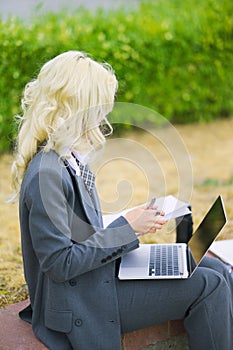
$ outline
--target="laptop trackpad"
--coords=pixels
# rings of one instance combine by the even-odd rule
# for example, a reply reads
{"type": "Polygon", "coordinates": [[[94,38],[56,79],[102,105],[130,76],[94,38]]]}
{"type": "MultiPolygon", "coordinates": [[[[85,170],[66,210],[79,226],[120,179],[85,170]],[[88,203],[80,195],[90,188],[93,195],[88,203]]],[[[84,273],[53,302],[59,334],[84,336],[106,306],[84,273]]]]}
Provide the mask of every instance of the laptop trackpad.
{"type": "Polygon", "coordinates": [[[149,245],[141,245],[140,247],[126,254],[123,258],[121,263],[123,268],[124,267],[131,268],[129,267],[136,268],[140,268],[140,267],[144,268],[148,266],[149,258],[149,249],[150,249],[149,245]]]}

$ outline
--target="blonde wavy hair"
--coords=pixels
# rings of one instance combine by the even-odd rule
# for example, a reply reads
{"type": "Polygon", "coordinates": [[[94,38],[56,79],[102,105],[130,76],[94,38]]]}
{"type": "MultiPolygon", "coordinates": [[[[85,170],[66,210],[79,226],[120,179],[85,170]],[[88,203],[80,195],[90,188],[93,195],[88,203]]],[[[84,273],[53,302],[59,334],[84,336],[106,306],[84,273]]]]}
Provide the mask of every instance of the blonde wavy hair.
{"type": "Polygon", "coordinates": [[[23,116],[19,116],[20,123],[16,147],[16,155],[12,167],[12,183],[16,198],[20,190],[21,182],[30,161],[40,148],[45,152],[55,150],[59,155],[64,156],[67,150],[76,150],[82,153],[88,153],[101,147],[105,141],[105,137],[100,127],[101,122],[113,108],[115,95],[117,88],[117,80],[110,65],[103,63],[99,63],[88,57],[85,53],[78,51],[68,51],[57,56],[43,65],[36,79],[28,83],[25,88],[22,103],[23,116]]]}

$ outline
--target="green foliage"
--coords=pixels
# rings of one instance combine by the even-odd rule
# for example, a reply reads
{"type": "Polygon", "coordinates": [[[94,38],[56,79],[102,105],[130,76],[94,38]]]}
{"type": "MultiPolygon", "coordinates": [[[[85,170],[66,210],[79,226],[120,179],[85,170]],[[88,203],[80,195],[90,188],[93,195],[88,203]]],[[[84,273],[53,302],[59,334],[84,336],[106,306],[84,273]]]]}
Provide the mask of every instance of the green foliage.
{"type": "Polygon", "coordinates": [[[221,180],[213,178],[206,178],[201,185],[203,187],[211,187],[228,186],[232,186],[233,184],[233,174],[229,179],[225,180],[221,180]]]}
{"type": "MultiPolygon", "coordinates": [[[[233,102],[232,93],[233,87],[232,70],[233,4],[232,0],[185,0],[142,1],[138,7],[131,10],[99,10],[92,12],[83,8],[79,8],[71,14],[64,10],[57,14],[51,13],[42,16],[38,13],[32,17],[30,23],[21,21],[13,16],[6,21],[0,21],[0,56],[1,60],[0,73],[0,151],[10,147],[14,131],[13,115],[20,113],[20,101],[25,84],[35,77],[43,63],[61,52],[72,49],[86,51],[95,59],[109,62],[116,72],[119,82],[117,101],[134,103],[154,109],[172,122],[181,123],[200,121],[208,121],[214,118],[231,116],[233,111],[233,102]]],[[[131,119],[126,117],[125,123],[131,123],[131,119]]],[[[143,114],[138,122],[145,121],[143,114]]]]}

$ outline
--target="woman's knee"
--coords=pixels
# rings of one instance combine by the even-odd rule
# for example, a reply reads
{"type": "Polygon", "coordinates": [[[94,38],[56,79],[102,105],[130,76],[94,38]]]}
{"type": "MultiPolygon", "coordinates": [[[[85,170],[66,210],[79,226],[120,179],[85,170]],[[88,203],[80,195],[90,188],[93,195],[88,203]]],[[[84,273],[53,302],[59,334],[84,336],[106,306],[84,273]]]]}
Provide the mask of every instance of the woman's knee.
{"type": "Polygon", "coordinates": [[[200,283],[202,287],[201,293],[199,297],[199,299],[205,299],[210,297],[211,299],[212,300],[219,297],[220,294],[222,298],[224,295],[226,299],[227,298],[229,297],[229,290],[228,285],[226,280],[220,271],[206,267],[199,267],[194,273],[193,277],[197,279],[196,283],[200,283]]]}
{"type": "Polygon", "coordinates": [[[204,257],[200,264],[201,267],[204,267],[209,268],[218,272],[223,275],[227,272],[229,272],[226,264],[225,264],[220,260],[217,258],[208,257],[204,257]]]}

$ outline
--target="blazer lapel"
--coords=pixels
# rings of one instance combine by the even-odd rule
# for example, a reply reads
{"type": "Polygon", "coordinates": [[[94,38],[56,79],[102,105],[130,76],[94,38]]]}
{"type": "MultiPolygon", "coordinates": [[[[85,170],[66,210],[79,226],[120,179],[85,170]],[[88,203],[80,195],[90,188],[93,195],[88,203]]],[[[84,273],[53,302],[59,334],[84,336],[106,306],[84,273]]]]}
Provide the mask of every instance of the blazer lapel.
{"type": "Polygon", "coordinates": [[[99,197],[95,186],[94,186],[92,191],[92,195],[95,208],[100,221],[101,227],[103,227],[103,221],[102,212],[99,200],[99,197]]]}
{"type": "Polygon", "coordinates": [[[80,176],[76,176],[75,179],[78,185],[79,190],[80,194],[80,199],[83,206],[85,212],[91,224],[95,227],[102,227],[102,224],[100,219],[101,215],[100,208],[95,208],[95,204],[90,195],[86,188],[86,187],[83,180],[80,176]]]}
{"type": "Polygon", "coordinates": [[[93,199],[90,195],[81,176],[79,176],[76,174],[74,169],[68,164],[67,165],[70,174],[74,180],[80,194],[80,200],[86,215],[91,225],[95,227],[102,228],[103,226],[102,215],[100,206],[97,192],[95,186],[93,188],[93,199]]]}

